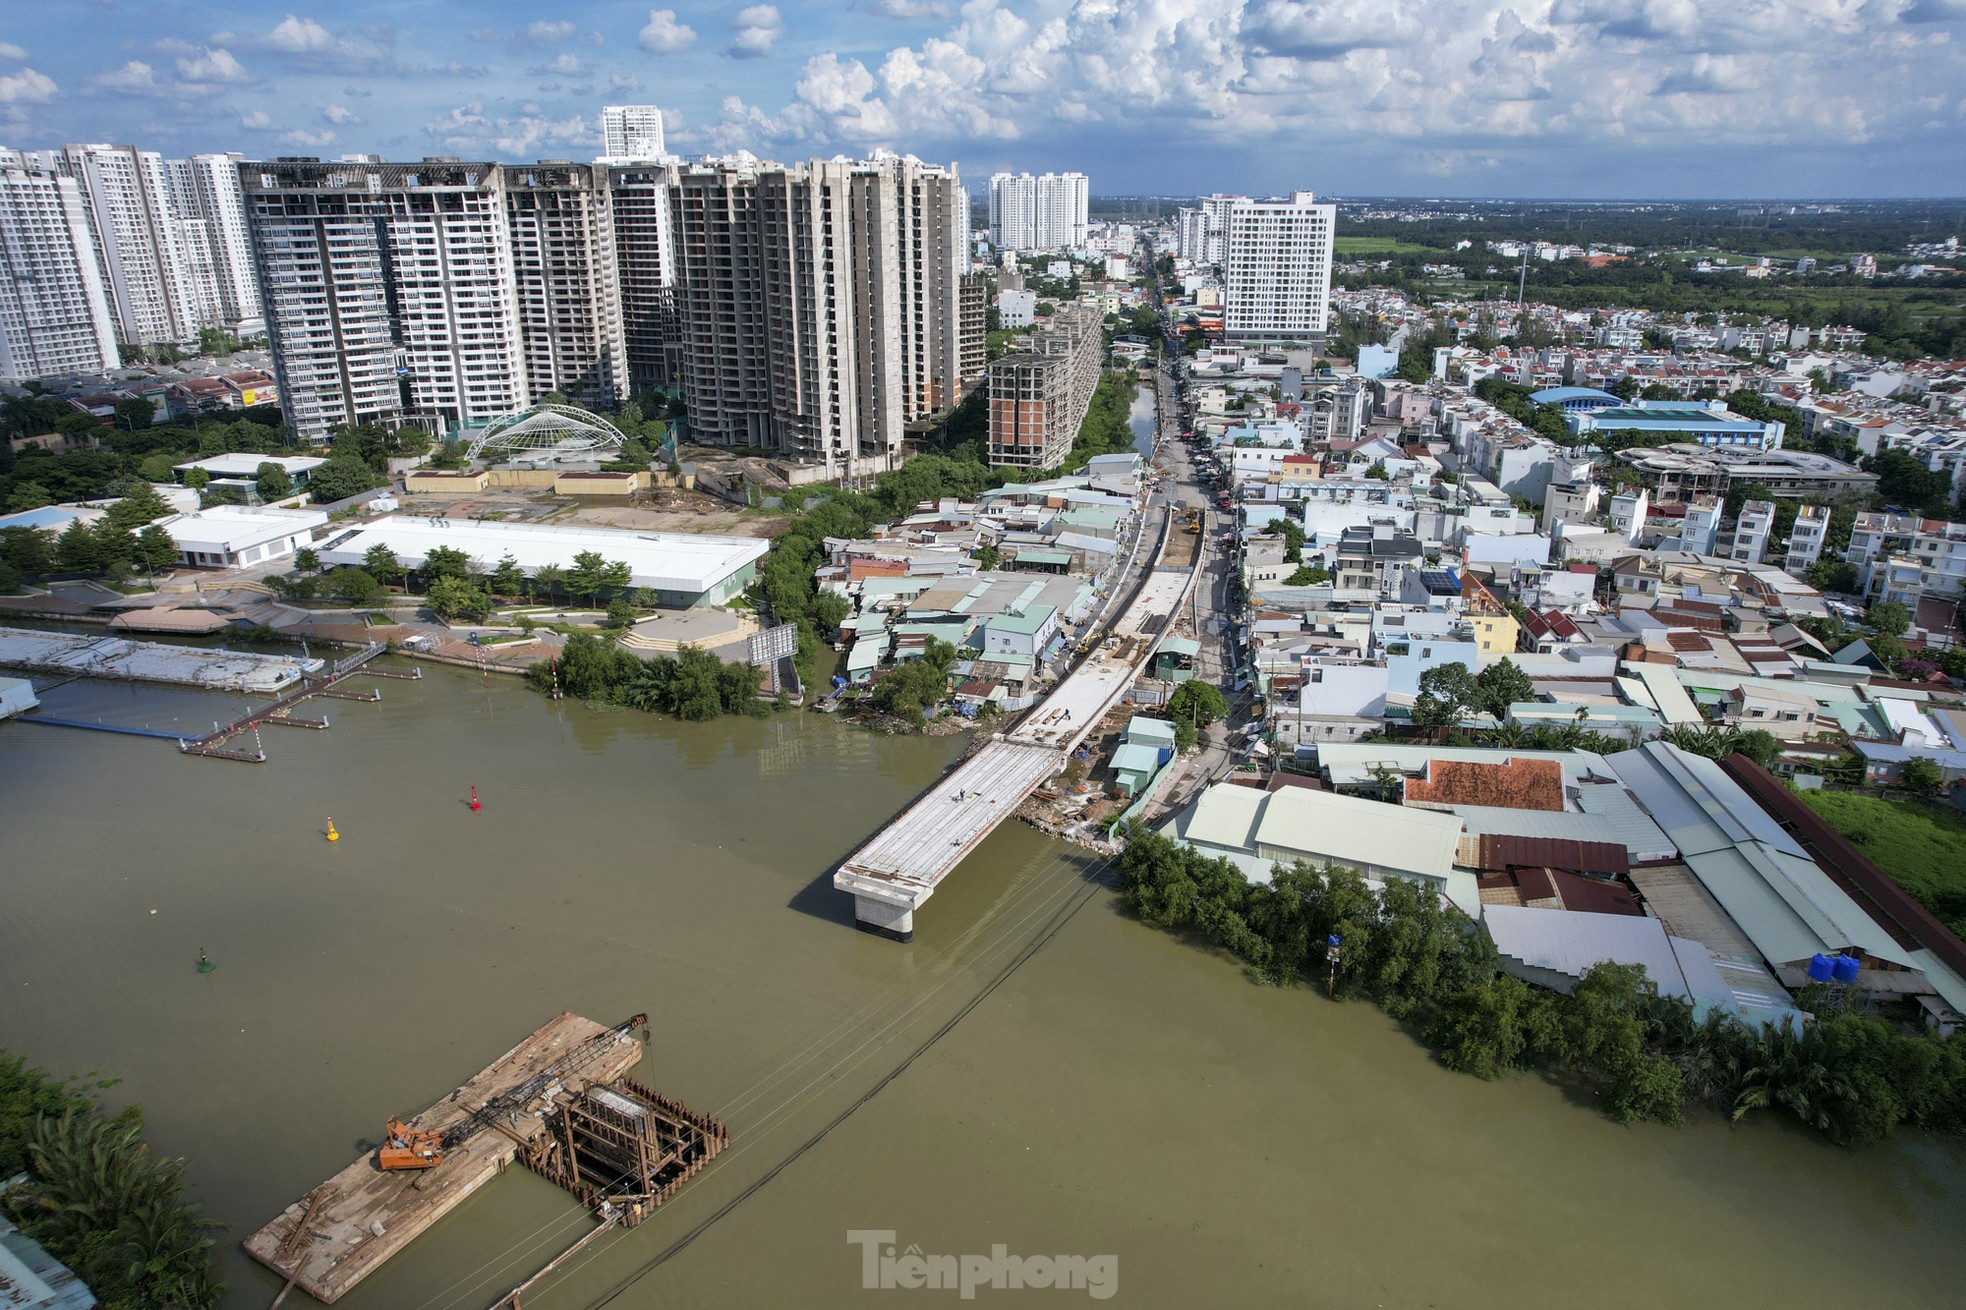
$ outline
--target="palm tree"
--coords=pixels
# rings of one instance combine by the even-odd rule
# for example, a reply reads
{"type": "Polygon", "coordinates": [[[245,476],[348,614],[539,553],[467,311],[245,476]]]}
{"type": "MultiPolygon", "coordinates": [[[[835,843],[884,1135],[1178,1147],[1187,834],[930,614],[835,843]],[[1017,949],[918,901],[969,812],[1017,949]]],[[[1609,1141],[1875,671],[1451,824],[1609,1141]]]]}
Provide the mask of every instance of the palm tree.
{"type": "Polygon", "coordinates": [[[559,587],[563,578],[563,570],[558,566],[547,564],[539,566],[535,571],[530,581],[529,591],[536,596],[543,595],[550,597],[559,587]]]}

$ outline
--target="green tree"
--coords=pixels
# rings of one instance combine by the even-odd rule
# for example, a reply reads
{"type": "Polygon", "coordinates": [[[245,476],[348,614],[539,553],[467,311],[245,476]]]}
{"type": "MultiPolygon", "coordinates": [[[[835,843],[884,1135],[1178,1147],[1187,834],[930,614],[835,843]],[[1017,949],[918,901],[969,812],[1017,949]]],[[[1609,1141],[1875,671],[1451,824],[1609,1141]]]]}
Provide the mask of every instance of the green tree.
{"type": "Polygon", "coordinates": [[[546,564],[537,567],[534,571],[530,583],[529,591],[535,596],[551,597],[557,594],[564,585],[564,572],[558,565],[546,564]]]}
{"type": "Polygon", "coordinates": [[[417,570],[427,586],[438,578],[468,579],[474,572],[474,562],[466,552],[457,548],[440,546],[432,548],[426,552],[424,561],[417,570]]]}
{"type": "Polygon", "coordinates": [[[441,575],[431,580],[426,592],[425,602],[435,615],[447,623],[463,615],[482,617],[489,609],[489,599],[482,590],[476,587],[467,579],[453,575],[441,575]]]}
{"type": "Polygon", "coordinates": [[[100,571],[106,565],[101,544],[95,532],[79,518],[71,522],[55,542],[55,557],[59,568],[64,572],[91,573],[100,571]]]}
{"type": "Polygon", "coordinates": [[[338,595],[357,607],[373,604],[383,596],[383,588],[374,576],[363,569],[344,565],[323,576],[320,584],[325,594],[338,595]]]}
{"type": "Polygon", "coordinates": [[[352,454],[333,453],[325,464],[312,471],[309,480],[309,494],[316,503],[326,503],[344,500],[381,485],[382,479],[366,461],[352,454]]]}
{"type": "Polygon", "coordinates": [[[1228,714],[1228,706],[1221,690],[1212,684],[1198,679],[1192,679],[1179,685],[1170,696],[1166,705],[1166,716],[1175,726],[1178,749],[1185,751],[1193,746],[1198,739],[1200,730],[1228,714]]]}
{"type": "Polygon", "coordinates": [[[594,603],[599,591],[605,584],[608,562],[596,551],[583,551],[575,554],[566,574],[566,582],[569,589],[576,596],[584,597],[590,605],[594,603]]]}
{"type": "Polygon", "coordinates": [[[1890,600],[1884,600],[1871,605],[1865,614],[1865,622],[1872,632],[1900,638],[1909,630],[1911,619],[1910,609],[1901,602],[1890,600]]]}
{"type": "Polygon", "coordinates": [[[407,571],[391,547],[385,543],[377,542],[369,547],[364,556],[363,568],[372,580],[382,584],[392,584],[400,582],[405,576],[407,571]]]}
{"type": "Polygon", "coordinates": [[[7,513],[18,513],[40,508],[53,504],[55,499],[44,485],[30,480],[17,483],[10,494],[7,503],[7,513]]]}
{"type": "Polygon", "coordinates": [[[190,489],[202,491],[210,482],[210,475],[207,470],[200,468],[193,468],[186,471],[183,480],[185,486],[190,489]]]}
{"type": "Polygon", "coordinates": [[[309,572],[320,570],[321,564],[318,552],[312,547],[300,547],[294,552],[294,565],[296,569],[309,572]]]}
{"type": "Polygon", "coordinates": [[[261,500],[268,501],[283,499],[293,494],[293,481],[282,465],[266,460],[258,465],[256,471],[256,489],[261,500]]]}
{"type": "Polygon", "coordinates": [[[153,578],[157,570],[168,567],[176,561],[179,555],[177,544],[164,528],[153,523],[145,526],[135,535],[135,558],[153,578]]]}
{"type": "Polygon", "coordinates": [[[1412,721],[1417,728],[1436,730],[1457,725],[1479,701],[1480,691],[1475,677],[1464,663],[1458,661],[1435,666],[1423,672],[1419,680],[1417,697],[1411,711],[1412,721]]]}
{"type": "Polygon", "coordinates": [[[673,711],[679,718],[692,721],[706,721],[718,717],[723,711],[723,692],[720,679],[724,667],[715,655],[686,643],[678,651],[670,699],[673,711]]]}
{"type": "Polygon", "coordinates": [[[1506,719],[1511,705],[1536,700],[1536,692],[1532,679],[1510,659],[1505,658],[1482,669],[1475,679],[1474,707],[1499,720],[1506,719]]]}
{"type": "Polygon", "coordinates": [[[626,561],[609,561],[601,571],[599,577],[600,587],[619,596],[628,591],[632,584],[633,578],[631,566],[626,561]]]}
{"type": "Polygon", "coordinates": [[[635,617],[635,610],[627,601],[618,597],[610,602],[606,612],[606,621],[608,626],[618,629],[626,629],[633,624],[635,617]]]}
{"type": "Polygon", "coordinates": [[[151,485],[141,482],[132,482],[125,485],[125,494],[108,509],[104,519],[120,528],[133,530],[174,513],[170,506],[151,485]]]}
{"type": "Polygon", "coordinates": [[[130,397],[118,401],[114,408],[114,423],[117,428],[128,431],[136,431],[151,426],[155,420],[156,410],[154,402],[145,397],[130,397]]]}
{"type": "Polygon", "coordinates": [[[1854,564],[1825,556],[1808,568],[1806,580],[1820,591],[1849,595],[1856,592],[1861,584],[1859,571],[1854,564]]]}
{"type": "Polygon", "coordinates": [[[509,552],[501,557],[489,575],[489,583],[493,591],[501,595],[515,596],[520,594],[525,584],[525,576],[521,567],[509,552]]]}
{"type": "Polygon", "coordinates": [[[1899,781],[1907,790],[1920,795],[1936,795],[1944,784],[1943,772],[1938,764],[1929,757],[1915,755],[1906,759],[1900,771],[1899,781]]]}
{"type": "Polygon", "coordinates": [[[850,609],[849,603],[845,597],[836,592],[828,590],[817,593],[812,600],[809,612],[811,624],[816,631],[829,638],[835,638],[848,617],[850,609]]]}

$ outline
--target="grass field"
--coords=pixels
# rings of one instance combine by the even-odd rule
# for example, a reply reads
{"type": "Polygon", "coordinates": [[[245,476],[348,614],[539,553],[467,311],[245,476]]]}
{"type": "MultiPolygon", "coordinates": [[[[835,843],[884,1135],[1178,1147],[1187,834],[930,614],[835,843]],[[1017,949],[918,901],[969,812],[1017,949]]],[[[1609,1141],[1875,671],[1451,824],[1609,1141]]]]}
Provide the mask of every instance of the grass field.
{"type": "Polygon", "coordinates": [[[1959,936],[1966,937],[1966,822],[1927,805],[1848,792],[1818,790],[1799,793],[1805,803],[1959,936]]]}
{"type": "Polygon", "coordinates": [[[1375,237],[1340,237],[1333,240],[1334,254],[1338,256],[1355,255],[1432,254],[1440,254],[1435,248],[1389,238],[1375,237]]]}

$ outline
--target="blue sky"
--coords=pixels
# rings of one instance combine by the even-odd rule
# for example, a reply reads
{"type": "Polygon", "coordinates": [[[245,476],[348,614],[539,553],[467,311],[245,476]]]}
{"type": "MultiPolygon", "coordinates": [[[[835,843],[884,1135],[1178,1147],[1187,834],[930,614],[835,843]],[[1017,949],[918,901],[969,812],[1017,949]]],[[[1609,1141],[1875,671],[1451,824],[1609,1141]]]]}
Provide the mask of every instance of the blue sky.
{"type": "Polygon", "coordinates": [[[0,38],[0,144],[20,149],[98,139],[179,153],[460,155],[519,160],[596,154],[600,105],[654,102],[665,109],[672,149],[694,154],[741,149],[780,160],[888,147],[960,166],[972,184],[998,168],[1082,169],[1098,194],[1308,189],[1335,194],[1622,197],[1960,195],[1966,185],[1966,0],[1388,0],[841,0],[837,3],[610,5],[343,1],[304,7],[114,0],[16,1],[0,38]]]}

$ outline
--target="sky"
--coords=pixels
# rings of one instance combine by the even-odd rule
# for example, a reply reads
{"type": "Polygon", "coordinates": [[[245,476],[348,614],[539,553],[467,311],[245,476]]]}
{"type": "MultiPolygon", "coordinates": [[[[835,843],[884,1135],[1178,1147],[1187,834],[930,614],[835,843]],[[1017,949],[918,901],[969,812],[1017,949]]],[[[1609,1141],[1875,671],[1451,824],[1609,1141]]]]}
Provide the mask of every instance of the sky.
{"type": "Polygon", "coordinates": [[[343,0],[313,8],[146,0],[16,0],[0,33],[0,145],[23,150],[95,140],[184,153],[450,155],[517,161],[597,155],[602,104],[653,103],[664,109],[671,151],[794,160],[888,149],[958,166],[973,187],[996,170],[1083,170],[1095,195],[1311,191],[1332,195],[1620,198],[1958,197],[1966,185],[1966,0],[1300,0],[839,0],[835,3],[625,5],[343,0]]]}

